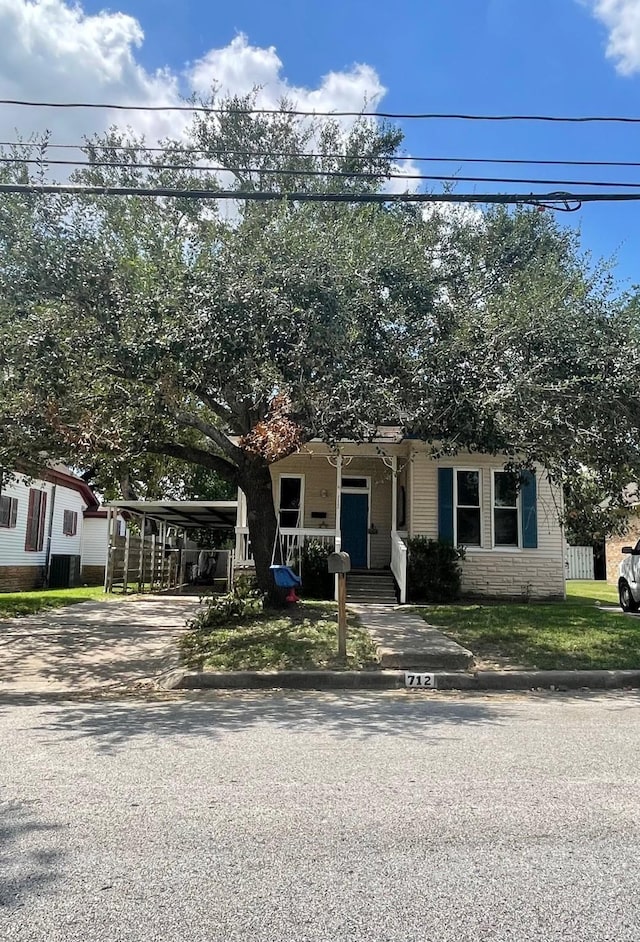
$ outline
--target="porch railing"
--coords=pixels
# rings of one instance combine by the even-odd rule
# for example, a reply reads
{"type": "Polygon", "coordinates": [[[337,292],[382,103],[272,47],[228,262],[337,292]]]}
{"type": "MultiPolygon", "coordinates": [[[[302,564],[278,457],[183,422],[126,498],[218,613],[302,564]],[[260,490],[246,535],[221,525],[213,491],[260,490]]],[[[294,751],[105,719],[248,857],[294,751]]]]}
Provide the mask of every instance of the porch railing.
{"type": "Polygon", "coordinates": [[[399,596],[400,604],[405,604],[407,600],[407,545],[403,538],[406,534],[396,531],[392,531],[391,536],[391,569],[399,588],[399,596]]]}
{"type": "MultiPolygon", "coordinates": [[[[333,552],[337,547],[339,540],[335,530],[323,528],[280,528],[280,544],[282,552],[282,561],[279,547],[276,548],[276,563],[282,562],[287,565],[297,565],[305,540],[309,539],[320,542],[333,552]]],[[[236,543],[235,566],[247,566],[253,563],[248,527],[236,527],[236,543]]]]}

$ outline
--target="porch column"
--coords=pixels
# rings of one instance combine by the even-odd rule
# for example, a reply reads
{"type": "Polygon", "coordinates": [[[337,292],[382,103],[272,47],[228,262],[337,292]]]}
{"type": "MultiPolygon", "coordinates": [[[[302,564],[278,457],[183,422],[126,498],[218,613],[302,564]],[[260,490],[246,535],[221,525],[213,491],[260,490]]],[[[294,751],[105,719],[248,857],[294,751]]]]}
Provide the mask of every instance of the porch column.
{"type": "Polygon", "coordinates": [[[247,522],[246,499],[243,490],[238,489],[237,494],[237,502],[238,500],[235,535],[235,563],[244,562],[246,558],[245,548],[248,543],[248,534],[239,532],[239,528],[247,528],[247,522]]]}
{"type": "Polygon", "coordinates": [[[392,463],[391,467],[392,473],[392,515],[391,528],[392,532],[397,532],[397,526],[397,468],[398,460],[396,455],[393,455],[391,459],[392,463]]]}
{"type": "Polygon", "coordinates": [[[335,521],[335,529],[336,533],[335,542],[335,551],[339,552],[341,548],[341,531],[340,527],[341,509],[341,486],[342,464],[342,456],[338,454],[336,468],[336,498],[335,521]]]}

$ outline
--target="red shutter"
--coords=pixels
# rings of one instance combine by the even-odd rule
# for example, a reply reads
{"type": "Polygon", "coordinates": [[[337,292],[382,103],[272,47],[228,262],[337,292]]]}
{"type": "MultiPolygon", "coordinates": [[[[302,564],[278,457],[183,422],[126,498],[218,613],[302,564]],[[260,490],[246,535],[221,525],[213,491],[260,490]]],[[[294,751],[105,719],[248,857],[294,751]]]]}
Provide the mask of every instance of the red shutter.
{"type": "Polygon", "coordinates": [[[35,551],[36,547],[34,537],[34,514],[36,502],[36,491],[30,488],[29,495],[26,529],[25,546],[25,551],[35,551]]]}
{"type": "Polygon", "coordinates": [[[42,491],[41,494],[40,511],[38,525],[38,551],[43,550],[45,529],[46,523],[46,516],[47,496],[46,492],[42,491]]]}

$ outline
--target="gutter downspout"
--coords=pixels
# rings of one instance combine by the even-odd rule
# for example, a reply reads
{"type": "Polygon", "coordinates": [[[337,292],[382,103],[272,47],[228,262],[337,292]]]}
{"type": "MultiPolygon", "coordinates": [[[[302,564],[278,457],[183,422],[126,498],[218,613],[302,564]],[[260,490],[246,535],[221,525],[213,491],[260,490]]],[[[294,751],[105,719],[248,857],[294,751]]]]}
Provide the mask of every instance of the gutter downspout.
{"type": "Polygon", "coordinates": [[[45,560],[45,568],[44,589],[49,588],[51,563],[52,534],[53,526],[56,488],[57,484],[52,484],[50,512],[49,519],[45,560]]]}

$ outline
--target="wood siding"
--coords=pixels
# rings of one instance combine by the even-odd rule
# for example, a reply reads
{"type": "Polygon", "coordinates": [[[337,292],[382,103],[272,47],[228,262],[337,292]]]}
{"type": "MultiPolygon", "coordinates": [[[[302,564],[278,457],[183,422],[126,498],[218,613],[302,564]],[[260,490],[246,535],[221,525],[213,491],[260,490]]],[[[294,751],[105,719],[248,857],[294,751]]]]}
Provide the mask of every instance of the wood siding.
{"type": "MultiPolygon", "coordinates": [[[[337,471],[324,456],[301,453],[278,462],[272,468],[274,501],[277,505],[279,477],[288,474],[304,474],[304,518],[302,525],[307,528],[326,527],[333,530],[336,525],[335,520],[337,471]],[[312,512],[326,512],[326,518],[320,519],[312,517],[312,512]],[[323,497],[323,490],[328,495],[323,497]]],[[[386,568],[390,565],[391,545],[390,541],[392,505],[391,484],[392,474],[380,458],[372,457],[355,458],[343,468],[343,477],[368,477],[370,481],[370,519],[377,532],[369,535],[370,568],[386,568]]]]}
{"type": "Polygon", "coordinates": [[[419,446],[415,446],[410,469],[410,504],[409,531],[411,536],[423,535],[435,539],[438,535],[438,497],[437,468],[442,467],[479,470],[481,479],[481,547],[467,547],[463,570],[463,591],[472,594],[504,595],[541,598],[546,597],[565,597],[565,584],[564,539],[559,520],[561,509],[561,495],[557,488],[552,487],[543,472],[537,475],[537,513],[538,547],[534,549],[492,547],[492,471],[504,469],[505,459],[498,456],[466,455],[435,461],[419,446]]]}
{"type": "Polygon", "coordinates": [[[93,517],[88,516],[83,522],[81,546],[82,567],[105,566],[108,546],[107,523],[107,518],[93,517]]]}
{"type": "MultiPolygon", "coordinates": [[[[47,496],[47,511],[45,523],[43,549],[39,551],[25,551],[25,542],[30,488],[21,477],[15,482],[4,486],[2,490],[3,495],[15,498],[18,502],[16,522],[16,528],[0,528],[0,567],[43,567],[46,559],[46,548],[49,522],[51,510],[51,496],[52,484],[40,481],[33,481],[31,486],[46,492],[47,496]]],[[[0,588],[2,583],[0,576],[0,588]]]]}
{"type": "Polygon", "coordinates": [[[57,484],[53,498],[53,484],[37,480],[28,483],[22,476],[15,481],[4,486],[2,494],[18,500],[15,528],[0,528],[0,592],[41,587],[44,583],[48,540],[51,525],[51,554],[80,556],[84,505],[80,492],[57,484]],[[46,517],[44,523],[44,534],[42,551],[25,551],[25,544],[30,487],[45,491],[47,498],[46,517]],[[64,510],[70,510],[78,514],[77,531],[74,536],[66,536],[63,531],[64,510]]]}
{"type": "MultiPolygon", "coordinates": [[[[399,528],[408,531],[410,536],[421,535],[436,539],[438,535],[438,467],[480,470],[482,545],[468,548],[463,567],[463,591],[469,594],[510,596],[521,598],[563,597],[565,593],[565,551],[563,534],[559,521],[561,510],[561,495],[541,471],[537,476],[537,530],[538,546],[534,549],[493,547],[492,506],[492,471],[504,469],[505,460],[499,456],[467,455],[436,461],[429,456],[423,444],[409,441],[384,449],[387,455],[397,454],[399,468],[398,485],[405,488],[406,521],[403,528],[400,519],[401,506],[398,501],[399,528]]],[[[305,451],[279,462],[272,467],[275,502],[278,497],[279,475],[294,474],[304,475],[304,518],[301,524],[306,528],[325,527],[335,529],[336,469],[325,457],[331,453],[326,446],[313,445],[313,453],[305,451]],[[314,511],[327,513],[325,518],[311,517],[314,511]]],[[[392,499],[392,474],[372,445],[354,446],[344,449],[353,453],[357,447],[362,454],[343,465],[343,477],[367,476],[371,479],[371,522],[377,532],[370,535],[370,568],[384,568],[390,564],[392,499]]]]}

